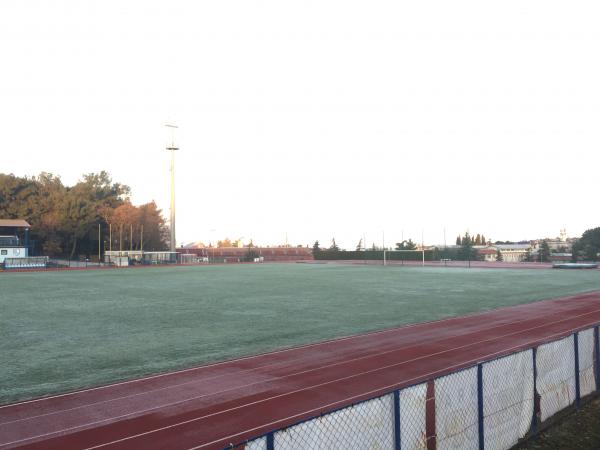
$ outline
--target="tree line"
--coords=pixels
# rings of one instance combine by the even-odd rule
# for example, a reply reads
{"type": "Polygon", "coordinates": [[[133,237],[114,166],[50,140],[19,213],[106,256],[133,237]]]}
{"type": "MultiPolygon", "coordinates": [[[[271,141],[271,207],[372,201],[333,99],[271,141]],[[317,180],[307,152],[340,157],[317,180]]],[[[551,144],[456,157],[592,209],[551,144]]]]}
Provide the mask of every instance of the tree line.
{"type": "Polygon", "coordinates": [[[143,242],[144,250],[165,250],[167,246],[167,237],[168,231],[162,213],[154,201],[138,206],[133,205],[130,200],[131,191],[128,186],[113,181],[107,172],[85,174],[74,186],[65,186],[59,176],[44,172],[37,176],[29,177],[19,177],[12,174],[0,174],[0,218],[11,219],[25,219],[31,226],[31,237],[35,242],[35,250],[45,255],[67,257],[72,258],[76,255],[96,255],[98,251],[98,243],[103,250],[111,247],[109,239],[112,230],[112,250],[119,250],[120,245],[124,250],[141,248],[143,242]]]}

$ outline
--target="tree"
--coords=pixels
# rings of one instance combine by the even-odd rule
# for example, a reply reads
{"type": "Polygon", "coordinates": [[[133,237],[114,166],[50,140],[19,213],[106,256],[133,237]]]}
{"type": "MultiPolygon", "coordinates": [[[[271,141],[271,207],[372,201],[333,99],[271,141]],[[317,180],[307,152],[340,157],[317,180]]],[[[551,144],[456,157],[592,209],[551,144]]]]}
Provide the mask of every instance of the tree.
{"type": "Polygon", "coordinates": [[[361,238],[358,243],[356,249],[356,251],[361,251],[363,249],[362,238],[361,238]]]}
{"type": "Polygon", "coordinates": [[[140,230],[140,234],[143,226],[143,249],[148,250],[160,251],[168,249],[169,231],[166,225],[162,212],[157,206],[155,202],[151,200],[151,202],[138,206],[139,214],[138,212],[140,230]]]}
{"type": "Polygon", "coordinates": [[[245,262],[254,262],[255,259],[260,257],[259,252],[252,248],[249,248],[244,255],[243,260],[245,262]]]}
{"type": "Polygon", "coordinates": [[[336,243],[335,238],[332,238],[332,242],[330,247],[329,250],[336,252],[340,250],[336,243]]]}
{"type": "Polygon", "coordinates": [[[598,253],[600,253],[600,227],[597,228],[589,229],[584,232],[582,236],[573,246],[573,257],[582,256],[585,260],[598,261],[598,253]]]}
{"type": "Polygon", "coordinates": [[[474,260],[477,253],[475,249],[473,249],[473,241],[469,233],[467,231],[461,239],[461,248],[459,251],[459,258],[465,260],[474,260]]]}
{"type": "Polygon", "coordinates": [[[475,241],[475,245],[481,245],[481,235],[478,233],[476,236],[475,241]]]}
{"type": "Polygon", "coordinates": [[[456,241],[456,245],[462,245],[462,242],[460,234],[458,237],[457,235],[456,241]]]}
{"type": "Polygon", "coordinates": [[[547,261],[546,262],[550,261],[550,254],[551,254],[549,246],[547,240],[543,240],[541,243],[539,251],[540,261],[541,262],[547,261]]]}
{"type": "Polygon", "coordinates": [[[228,247],[232,247],[232,243],[229,238],[225,238],[224,240],[219,240],[217,243],[217,247],[220,248],[228,247]]]}
{"type": "Polygon", "coordinates": [[[503,261],[502,251],[501,253],[500,249],[497,249],[496,256],[496,261],[501,262],[503,261]]]}
{"type": "Polygon", "coordinates": [[[482,233],[481,237],[481,241],[482,245],[487,245],[487,241],[484,235],[482,233]]]}
{"type": "Polygon", "coordinates": [[[314,244],[312,248],[312,250],[313,256],[320,253],[321,251],[319,244],[319,243],[318,239],[314,244]]]}
{"type": "Polygon", "coordinates": [[[417,248],[416,244],[411,240],[413,239],[409,239],[408,241],[405,240],[399,243],[396,243],[396,250],[414,250],[417,248]]]}

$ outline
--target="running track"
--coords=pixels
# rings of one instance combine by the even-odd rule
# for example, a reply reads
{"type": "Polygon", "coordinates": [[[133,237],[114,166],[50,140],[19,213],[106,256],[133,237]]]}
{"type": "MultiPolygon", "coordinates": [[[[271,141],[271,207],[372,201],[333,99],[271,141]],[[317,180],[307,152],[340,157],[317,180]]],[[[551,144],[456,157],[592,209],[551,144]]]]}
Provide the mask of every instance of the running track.
{"type": "Polygon", "coordinates": [[[107,386],[0,407],[0,448],[59,449],[84,448],[125,449],[218,449],[330,410],[438,376],[481,361],[547,341],[600,323],[600,290],[567,298],[544,301],[434,322],[409,326],[295,348],[107,386]]]}

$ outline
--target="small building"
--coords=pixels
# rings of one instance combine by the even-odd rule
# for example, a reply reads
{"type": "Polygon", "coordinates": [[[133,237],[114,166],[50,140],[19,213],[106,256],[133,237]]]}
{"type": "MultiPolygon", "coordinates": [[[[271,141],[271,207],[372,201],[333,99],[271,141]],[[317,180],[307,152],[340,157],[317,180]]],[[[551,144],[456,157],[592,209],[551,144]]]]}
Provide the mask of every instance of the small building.
{"type": "Polygon", "coordinates": [[[492,246],[487,246],[489,247],[476,248],[477,252],[482,258],[485,261],[495,261],[497,260],[497,256],[498,250],[496,247],[492,246]]]}
{"type": "Polygon", "coordinates": [[[493,246],[501,252],[502,258],[504,262],[520,262],[524,261],[531,251],[531,244],[498,244],[493,246]]]}
{"type": "Polygon", "coordinates": [[[7,258],[27,258],[29,255],[29,232],[30,226],[24,219],[0,219],[0,264],[3,264],[7,258]]]}

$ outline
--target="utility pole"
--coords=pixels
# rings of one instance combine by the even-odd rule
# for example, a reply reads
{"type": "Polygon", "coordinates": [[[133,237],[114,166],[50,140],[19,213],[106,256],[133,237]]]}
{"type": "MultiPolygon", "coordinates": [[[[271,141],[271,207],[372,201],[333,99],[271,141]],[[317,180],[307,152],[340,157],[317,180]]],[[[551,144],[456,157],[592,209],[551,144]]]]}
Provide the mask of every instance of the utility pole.
{"type": "Polygon", "coordinates": [[[109,223],[109,254],[110,252],[109,262],[112,263],[112,227],[112,223],[109,223]]]}
{"type": "Polygon", "coordinates": [[[165,126],[169,128],[171,132],[171,143],[165,149],[171,152],[170,173],[170,186],[171,190],[170,197],[170,252],[176,252],[176,235],[175,231],[176,227],[175,212],[175,177],[174,173],[175,167],[175,151],[180,149],[175,146],[174,137],[174,131],[178,128],[176,125],[166,124],[165,126]]]}
{"type": "Polygon", "coordinates": [[[385,233],[386,232],[382,231],[382,238],[383,256],[383,264],[385,267],[386,263],[386,257],[385,240],[385,233]]]}
{"type": "Polygon", "coordinates": [[[425,264],[425,256],[424,239],[424,229],[422,229],[422,265],[424,268],[425,264]]]}
{"type": "Polygon", "coordinates": [[[98,264],[100,267],[101,261],[101,226],[99,222],[98,227],[98,264]]]}

